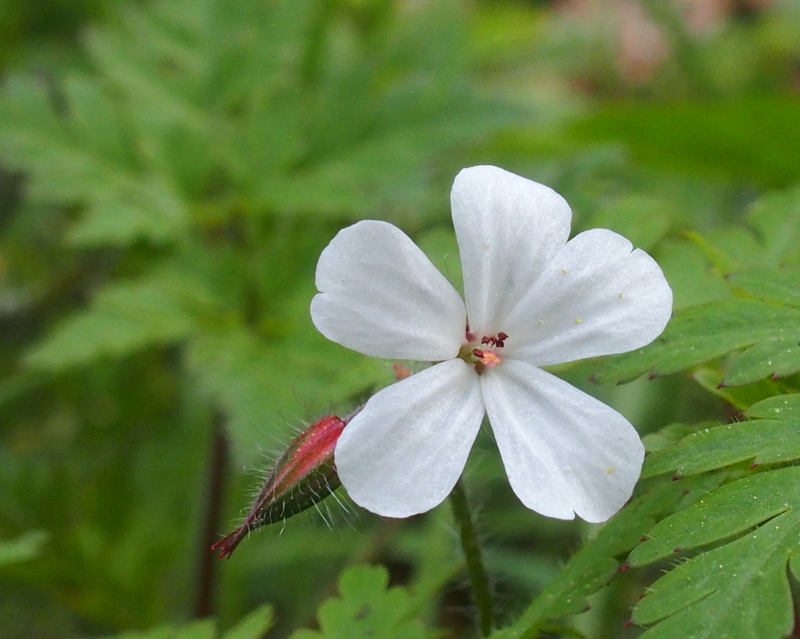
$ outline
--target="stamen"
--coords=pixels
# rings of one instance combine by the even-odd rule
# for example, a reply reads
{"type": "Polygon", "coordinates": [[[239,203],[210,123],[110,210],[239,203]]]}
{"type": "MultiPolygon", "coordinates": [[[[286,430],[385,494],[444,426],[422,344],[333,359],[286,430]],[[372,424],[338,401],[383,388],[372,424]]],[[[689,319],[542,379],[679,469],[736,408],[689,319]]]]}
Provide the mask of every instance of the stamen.
{"type": "Polygon", "coordinates": [[[480,338],[480,345],[490,347],[488,348],[473,348],[478,342],[477,336],[469,331],[469,325],[467,325],[466,335],[470,342],[463,345],[459,352],[458,357],[469,363],[474,364],[476,372],[480,374],[487,368],[495,368],[503,359],[501,355],[495,351],[505,346],[505,341],[509,336],[504,332],[499,332],[495,335],[487,335],[480,338]]]}
{"type": "Polygon", "coordinates": [[[485,336],[481,338],[481,345],[490,345],[498,347],[504,347],[504,341],[508,339],[508,335],[503,332],[499,332],[496,336],[485,336]]]}
{"type": "Polygon", "coordinates": [[[483,350],[477,348],[473,350],[473,354],[479,361],[479,365],[491,368],[496,367],[503,359],[493,351],[487,349],[483,350]]]}

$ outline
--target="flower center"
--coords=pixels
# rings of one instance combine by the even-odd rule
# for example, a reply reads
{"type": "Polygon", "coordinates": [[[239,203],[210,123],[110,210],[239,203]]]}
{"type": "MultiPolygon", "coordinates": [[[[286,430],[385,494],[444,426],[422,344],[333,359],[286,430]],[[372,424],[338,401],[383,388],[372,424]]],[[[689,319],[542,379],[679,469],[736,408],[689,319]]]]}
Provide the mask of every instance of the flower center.
{"type": "Polygon", "coordinates": [[[495,368],[503,359],[498,351],[505,346],[505,341],[509,336],[503,332],[499,332],[495,335],[481,336],[480,338],[467,327],[466,334],[466,342],[461,348],[459,352],[458,357],[469,363],[474,364],[476,372],[481,373],[487,368],[495,368]]]}

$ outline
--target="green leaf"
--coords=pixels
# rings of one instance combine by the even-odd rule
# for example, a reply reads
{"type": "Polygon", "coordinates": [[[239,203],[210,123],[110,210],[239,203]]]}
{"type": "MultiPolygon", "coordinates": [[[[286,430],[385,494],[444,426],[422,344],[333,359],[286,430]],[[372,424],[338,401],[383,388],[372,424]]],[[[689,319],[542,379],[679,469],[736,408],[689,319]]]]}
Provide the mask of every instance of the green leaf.
{"type": "MultiPolygon", "coordinates": [[[[180,627],[170,626],[161,626],[144,631],[134,631],[126,632],[113,636],[113,639],[214,639],[216,632],[215,633],[216,623],[212,620],[201,620],[180,627]]],[[[112,639],[112,637],[107,637],[107,639],[112,639]]]]}
{"type": "Polygon", "coordinates": [[[57,115],[51,101],[40,85],[25,78],[12,78],[0,103],[0,150],[14,166],[28,170],[32,197],[42,200],[85,203],[85,212],[68,234],[69,240],[78,245],[116,244],[127,245],[141,239],[162,242],[173,239],[183,231],[188,220],[186,204],[164,177],[143,168],[119,113],[120,107],[97,78],[70,76],[64,80],[65,111],[57,115]]]}
{"type": "Polygon", "coordinates": [[[0,567],[10,564],[26,561],[37,557],[41,552],[43,546],[48,540],[50,536],[48,532],[40,530],[35,531],[31,531],[13,540],[7,541],[0,541],[0,567]]]}
{"type": "Polygon", "coordinates": [[[619,198],[605,205],[592,216],[586,225],[587,228],[609,228],[621,234],[631,241],[635,247],[650,250],[664,235],[669,227],[669,209],[664,201],[656,198],[639,196],[628,196],[623,198],[619,198]]]}
{"type": "Polygon", "coordinates": [[[800,267],[785,267],[780,269],[759,267],[755,267],[742,270],[732,274],[728,278],[733,287],[758,299],[791,306],[800,307],[800,267]]]}
{"type": "Polygon", "coordinates": [[[800,260],[800,185],[781,192],[768,193],[757,200],[752,207],[747,220],[756,232],[763,249],[756,257],[756,264],[768,267],[775,267],[785,264],[797,264],[800,260]]]}
{"type": "Polygon", "coordinates": [[[794,184],[800,171],[800,162],[796,150],[800,144],[800,105],[791,98],[750,98],[731,101],[660,104],[613,104],[577,123],[572,132],[583,139],[623,141],[629,146],[637,160],[655,167],[675,171],[692,172],[774,186],[794,184]],[[753,127],[752,122],[760,122],[763,126],[753,127]]]}
{"type": "Polygon", "coordinates": [[[196,320],[187,308],[178,282],[168,284],[155,278],[110,285],[99,293],[89,309],[62,321],[45,340],[27,353],[26,364],[34,368],[57,371],[76,365],[82,365],[103,357],[120,357],[149,346],[167,344],[186,337],[196,330],[196,320]]]}
{"type": "Polygon", "coordinates": [[[76,246],[100,246],[104,245],[127,246],[141,239],[162,243],[175,239],[185,230],[188,222],[188,212],[185,204],[173,188],[155,176],[142,176],[141,178],[109,183],[95,189],[83,215],[73,226],[67,234],[68,241],[76,246]]]}
{"type": "Polygon", "coordinates": [[[345,571],[340,580],[340,597],[328,600],[320,607],[318,615],[321,631],[299,630],[292,634],[291,639],[352,639],[358,637],[369,637],[373,639],[423,639],[427,634],[421,622],[410,619],[410,597],[404,589],[397,587],[388,589],[388,572],[382,567],[355,566],[345,571]]]}
{"type": "MultiPolygon", "coordinates": [[[[800,326],[800,309],[752,300],[725,300],[684,310],[674,317],[663,334],[652,344],[642,349],[617,357],[596,376],[597,381],[627,381],[643,374],[662,375],[688,369],[736,350],[762,342],[772,342],[783,339],[785,349],[795,337],[797,331],[793,327],[800,326]]],[[[736,370],[736,384],[754,380],[774,372],[764,372],[765,367],[746,359],[741,368],[736,370]]],[[[726,378],[725,383],[734,383],[726,378]]]]}
{"type": "MultiPolygon", "coordinates": [[[[113,639],[212,639],[217,636],[215,620],[201,620],[180,627],[164,625],[144,631],[137,631],[125,632],[114,636],[113,639]]],[[[224,634],[220,639],[260,639],[271,627],[273,623],[273,616],[271,607],[267,605],[257,608],[224,634]]]]}
{"type": "MultiPolygon", "coordinates": [[[[686,476],[721,468],[744,461],[750,461],[757,465],[783,462],[800,459],[800,394],[781,396],[779,408],[784,411],[767,419],[760,419],[701,429],[689,435],[677,443],[647,457],[642,472],[643,479],[672,471],[677,476],[686,476]]],[[[758,415],[764,408],[763,402],[752,407],[755,413],[748,411],[749,416],[758,415]]],[[[771,398],[770,403],[779,398],[771,398]]]]}
{"type": "Polygon", "coordinates": [[[780,395],[763,400],[753,405],[748,409],[747,413],[751,418],[780,419],[800,419],[800,402],[797,395],[780,395]]]}
{"type": "Polygon", "coordinates": [[[684,309],[710,302],[734,297],[732,289],[721,275],[710,267],[707,258],[698,246],[685,240],[679,241],[667,239],[660,244],[656,256],[673,290],[673,312],[678,313],[684,309]]]}
{"type": "Polygon", "coordinates": [[[716,425],[716,422],[705,422],[695,426],[678,423],[669,425],[661,429],[654,433],[650,433],[642,437],[648,457],[645,458],[645,463],[654,454],[669,448],[684,438],[698,430],[716,425]]]}
{"type": "Polygon", "coordinates": [[[700,367],[692,373],[692,379],[711,394],[720,398],[734,408],[743,411],[754,404],[768,397],[794,391],[792,386],[775,379],[762,379],[756,382],[741,386],[723,386],[723,373],[716,367],[708,365],[700,367]]]}
{"type": "Polygon", "coordinates": [[[749,383],[768,377],[776,378],[792,374],[800,370],[800,327],[785,332],[771,339],[767,339],[748,348],[735,358],[732,363],[728,365],[722,382],[723,386],[735,386],[749,383]]]}
{"type": "Polygon", "coordinates": [[[666,512],[683,495],[684,487],[669,483],[637,499],[622,510],[600,529],[596,536],[579,551],[573,555],[555,578],[541,592],[513,625],[493,635],[493,639],[517,639],[537,636],[537,632],[547,623],[567,615],[585,611],[587,604],[587,597],[605,586],[619,570],[620,562],[614,558],[635,547],[642,537],[652,526],[656,518],[666,512]]]}
{"type": "Polygon", "coordinates": [[[232,628],[223,635],[222,639],[260,639],[273,626],[273,614],[271,606],[265,605],[256,609],[245,617],[232,628]]]}
{"type": "Polygon", "coordinates": [[[639,625],[657,624],[642,635],[643,639],[683,638],[706,639],[729,636],[739,639],[777,639],[791,632],[795,620],[786,568],[790,561],[795,577],[800,576],[800,566],[796,560],[800,530],[800,507],[796,488],[800,480],[800,467],[789,467],[744,478],[716,489],[688,508],[663,520],[650,531],[650,538],[632,552],[629,558],[631,565],[640,566],[673,556],[680,550],[688,550],[740,536],[736,539],[694,557],[679,565],[655,582],[634,610],[633,621],[639,625]]]}

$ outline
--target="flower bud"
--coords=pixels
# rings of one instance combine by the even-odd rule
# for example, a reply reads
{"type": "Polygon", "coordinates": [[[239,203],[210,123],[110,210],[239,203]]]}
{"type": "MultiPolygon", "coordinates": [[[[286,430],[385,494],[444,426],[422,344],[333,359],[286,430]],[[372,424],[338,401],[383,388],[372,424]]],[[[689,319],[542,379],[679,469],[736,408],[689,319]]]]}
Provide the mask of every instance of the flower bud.
{"type": "Polygon", "coordinates": [[[220,550],[219,558],[230,557],[237,546],[250,531],[261,526],[282,521],[315,505],[331,494],[340,484],[334,462],[334,450],[339,437],[351,416],[346,421],[336,416],[330,415],[321,418],[295,438],[277,461],[267,477],[250,511],[241,525],[212,546],[211,550],[220,550]]]}

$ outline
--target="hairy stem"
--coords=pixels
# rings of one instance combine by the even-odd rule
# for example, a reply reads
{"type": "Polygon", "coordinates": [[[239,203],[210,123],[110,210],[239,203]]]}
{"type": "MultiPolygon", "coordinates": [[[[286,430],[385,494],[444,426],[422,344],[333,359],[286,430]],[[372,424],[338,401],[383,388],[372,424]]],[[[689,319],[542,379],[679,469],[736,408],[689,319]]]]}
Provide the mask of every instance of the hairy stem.
{"type": "Polygon", "coordinates": [[[474,602],[478,612],[479,625],[481,634],[485,637],[490,635],[494,624],[493,606],[487,570],[484,565],[481,551],[475,531],[474,523],[462,481],[459,479],[449,497],[455,519],[460,531],[460,538],[471,586],[474,602]]]}

